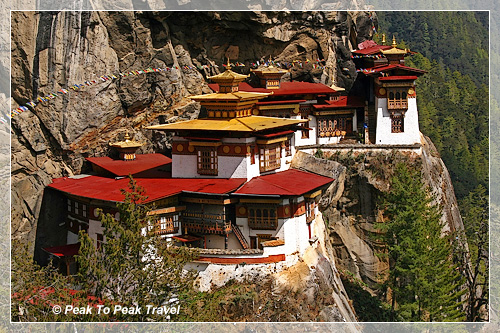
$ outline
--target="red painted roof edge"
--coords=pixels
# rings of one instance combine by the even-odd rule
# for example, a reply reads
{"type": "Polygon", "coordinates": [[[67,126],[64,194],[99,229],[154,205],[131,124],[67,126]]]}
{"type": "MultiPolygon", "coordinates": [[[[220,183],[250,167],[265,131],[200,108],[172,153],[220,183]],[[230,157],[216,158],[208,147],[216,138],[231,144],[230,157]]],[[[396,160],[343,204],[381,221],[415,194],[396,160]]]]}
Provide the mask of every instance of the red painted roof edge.
{"type": "Polygon", "coordinates": [[[41,248],[45,251],[58,257],[70,257],[75,255],[78,254],[79,249],[81,244],[78,242],[79,243],[69,244],[60,246],[56,246],[41,248]]]}
{"type": "Polygon", "coordinates": [[[415,76],[389,76],[387,77],[380,77],[379,80],[382,81],[388,81],[405,80],[415,80],[419,77],[415,76]]]}
{"type": "Polygon", "coordinates": [[[293,130],[285,130],[287,131],[276,132],[278,133],[264,134],[257,134],[258,137],[265,138],[269,138],[281,136],[291,134],[295,133],[294,132],[293,130]]]}
{"type": "MultiPolygon", "coordinates": [[[[427,73],[427,71],[416,68],[414,68],[399,64],[390,64],[386,65],[381,65],[368,68],[365,69],[370,70],[376,71],[374,72],[376,73],[381,72],[385,70],[388,70],[398,68],[419,73],[427,73]]],[[[366,73],[369,74],[375,74],[373,73],[366,73]]]]}
{"type": "Polygon", "coordinates": [[[378,46],[374,46],[350,52],[352,53],[362,55],[369,55],[377,53],[381,51],[382,50],[386,50],[392,48],[392,46],[384,45],[376,45],[378,46]]]}

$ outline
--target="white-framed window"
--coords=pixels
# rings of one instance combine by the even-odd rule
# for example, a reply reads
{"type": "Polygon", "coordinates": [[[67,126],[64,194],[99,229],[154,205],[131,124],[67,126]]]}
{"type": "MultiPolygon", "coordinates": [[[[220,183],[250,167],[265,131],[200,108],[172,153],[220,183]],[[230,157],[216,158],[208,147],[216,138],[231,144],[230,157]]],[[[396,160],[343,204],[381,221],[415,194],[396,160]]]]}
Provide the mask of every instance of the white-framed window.
{"type": "Polygon", "coordinates": [[[75,214],[77,214],[78,216],[79,212],[79,206],[78,202],[75,201],[75,214]]]}
{"type": "Polygon", "coordinates": [[[83,217],[87,217],[87,206],[86,204],[82,204],[82,215],[83,217]]]}
{"type": "Polygon", "coordinates": [[[179,216],[180,215],[176,214],[172,216],[173,220],[173,224],[174,228],[178,228],[179,226],[179,216]]]}

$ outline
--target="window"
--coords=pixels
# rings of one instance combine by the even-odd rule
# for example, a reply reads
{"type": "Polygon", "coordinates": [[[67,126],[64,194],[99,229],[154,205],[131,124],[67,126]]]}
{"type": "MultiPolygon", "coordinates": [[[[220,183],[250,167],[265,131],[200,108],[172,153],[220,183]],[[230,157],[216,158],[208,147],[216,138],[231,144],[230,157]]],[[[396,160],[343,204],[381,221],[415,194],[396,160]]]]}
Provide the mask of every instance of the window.
{"type": "Polygon", "coordinates": [[[70,199],[67,199],[67,208],[68,212],[71,212],[72,210],[72,203],[70,199]]]}
{"type": "Polygon", "coordinates": [[[97,249],[100,249],[102,244],[104,243],[104,239],[103,235],[98,233],[99,234],[96,234],[97,245],[97,249]]]}
{"type": "Polygon", "coordinates": [[[284,142],[285,156],[289,156],[293,155],[291,153],[291,138],[289,138],[285,141],[284,142]]]}
{"type": "Polygon", "coordinates": [[[264,172],[280,168],[281,164],[281,146],[278,142],[277,144],[268,145],[260,147],[260,172],[264,172]]]}
{"type": "Polygon", "coordinates": [[[82,215],[83,217],[87,217],[87,206],[84,204],[82,204],[82,215]]]}
{"type": "Polygon", "coordinates": [[[307,223],[311,223],[314,220],[315,216],[315,210],[316,204],[314,200],[309,200],[305,202],[306,208],[306,221],[307,223]]]}
{"type": "MultiPolygon", "coordinates": [[[[176,214],[171,214],[164,216],[160,217],[160,219],[156,221],[156,227],[155,232],[160,234],[164,234],[173,233],[177,232],[179,227],[179,216],[176,212],[176,214]]],[[[150,226],[149,230],[153,230],[153,226],[150,226]]]]}
{"type": "Polygon", "coordinates": [[[218,175],[218,160],[216,147],[199,147],[197,154],[197,166],[198,174],[207,175],[218,175]]]}
{"type": "Polygon", "coordinates": [[[344,135],[352,132],[352,115],[339,115],[326,118],[318,118],[318,137],[326,137],[344,135]],[[340,133],[337,131],[344,132],[346,133],[340,133]]]}
{"type": "MultiPolygon", "coordinates": [[[[309,123],[308,121],[303,124],[303,126],[308,129],[306,129],[302,130],[302,137],[300,138],[309,138],[309,123]]],[[[307,114],[305,114],[301,116],[301,119],[307,119],[309,118],[307,114]]]]}
{"type": "Polygon", "coordinates": [[[402,115],[392,115],[391,118],[391,132],[394,133],[400,133],[404,132],[404,116],[402,115]]]}
{"type": "Polygon", "coordinates": [[[248,207],[248,224],[250,228],[257,229],[275,230],[277,227],[277,223],[278,221],[277,216],[276,207],[270,206],[263,207],[248,207]]]}
{"type": "Polygon", "coordinates": [[[389,92],[388,97],[388,109],[407,109],[408,107],[408,99],[406,89],[396,89],[398,90],[393,90],[389,92]]]}
{"type": "Polygon", "coordinates": [[[77,214],[78,216],[79,212],[79,206],[78,202],[75,202],[75,214],[77,214]]]}
{"type": "Polygon", "coordinates": [[[174,214],[172,220],[173,218],[173,226],[174,228],[178,228],[179,226],[179,216],[178,214],[174,214]]]}

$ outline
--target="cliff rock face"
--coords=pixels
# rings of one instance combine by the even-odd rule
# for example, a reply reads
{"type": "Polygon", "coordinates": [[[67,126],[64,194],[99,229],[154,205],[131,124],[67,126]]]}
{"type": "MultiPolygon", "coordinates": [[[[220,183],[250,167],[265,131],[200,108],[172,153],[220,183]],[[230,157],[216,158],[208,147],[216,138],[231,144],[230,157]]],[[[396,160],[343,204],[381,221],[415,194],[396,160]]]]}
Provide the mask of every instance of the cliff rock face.
{"type": "Polygon", "coordinates": [[[148,125],[197,117],[200,106],[185,97],[209,91],[205,81],[206,76],[216,74],[227,57],[248,66],[237,69],[248,74],[250,62],[265,61],[271,56],[278,61],[325,59],[326,69],[313,69],[311,64],[293,70],[289,79],[313,81],[339,85],[349,89],[357,75],[348,50],[356,41],[356,30],[363,31],[362,35],[369,38],[372,19],[362,19],[374,14],[359,12],[352,15],[345,12],[71,12],[12,12],[12,97],[19,105],[70,86],[92,80],[99,82],[42,103],[12,119],[12,237],[33,242],[44,189],[52,178],[82,173],[88,170],[84,157],[107,155],[109,142],[122,138],[127,129],[138,139],[148,143],[140,149],[144,152],[169,150],[169,138],[142,129],[148,125]],[[172,71],[129,76],[99,83],[100,76],[149,67],[172,67],[172,71]],[[209,65],[206,69],[181,69],[200,65],[209,65]]]}
{"type": "Polygon", "coordinates": [[[358,150],[345,153],[337,153],[333,151],[323,151],[324,157],[332,158],[338,162],[315,158],[311,155],[300,152],[294,157],[293,167],[306,169],[335,178],[328,200],[322,199],[323,215],[328,229],[329,237],[338,269],[349,271],[368,286],[370,292],[377,293],[377,283],[381,282],[388,267],[387,261],[378,255],[384,246],[374,237],[378,231],[374,225],[384,222],[383,212],[378,209],[377,204],[384,192],[388,191],[394,165],[399,161],[422,168],[422,180],[430,189],[436,201],[442,208],[443,233],[456,230],[463,230],[463,225],[450,177],[447,169],[429,138],[422,136],[422,156],[415,153],[390,151],[376,152],[358,150]],[[310,165],[316,165],[312,170],[310,165]]]}

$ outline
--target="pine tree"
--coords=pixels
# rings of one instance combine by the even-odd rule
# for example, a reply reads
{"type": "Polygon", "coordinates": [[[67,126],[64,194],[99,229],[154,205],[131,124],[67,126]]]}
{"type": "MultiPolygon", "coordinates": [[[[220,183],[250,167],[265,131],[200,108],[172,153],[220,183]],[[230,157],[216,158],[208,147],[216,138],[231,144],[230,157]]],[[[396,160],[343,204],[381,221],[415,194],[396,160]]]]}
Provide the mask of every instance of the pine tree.
{"type": "Polygon", "coordinates": [[[440,220],[439,207],[432,204],[433,199],[428,190],[423,186],[420,173],[416,170],[411,170],[404,164],[400,163],[396,167],[390,190],[385,197],[382,205],[388,220],[379,226],[384,232],[390,266],[389,275],[385,286],[391,290],[392,308],[397,320],[414,321],[458,321],[464,319],[461,309],[461,298],[465,291],[460,290],[463,282],[457,267],[452,260],[451,243],[449,237],[441,237],[443,226],[440,220]]]}
{"type": "MultiPolygon", "coordinates": [[[[79,265],[79,276],[84,288],[92,292],[96,296],[119,304],[123,306],[138,306],[145,309],[147,305],[157,306],[168,305],[172,299],[177,299],[179,294],[192,287],[194,280],[194,273],[184,271],[185,264],[195,259],[197,255],[194,250],[170,246],[159,236],[155,235],[148,213],[151,209],[142,203],[147,199],[143,189],[130,176],[129,191],[121,190],[125,197],[124,202],[116,204],[120,214],[120,222],[111,215],[100,212],[100,220],[104,229],[103,233],[104,241],[100,245],[95,243],[86,232],[80,232],[79,236],[81,244],[80,253],[76,258],[79,265]]],[[[157,321],[165,320],[164,316],[147,316],[144,312],[139,315],[126,316],[116,318],[121,320],[140,321],[153,319],[157,321]]]]}
{"type": "Polygon", "coordinates": [[[466,310],[468,321],[472,321],[485,320],[484,316],[487,311],[488,304],[489,276],[488,272],[489,262],[489,256],[488,229],[489,225],[488,202],[488,197],[486,189],[480,184],[476,189],[469,194],[461,203],[462,213],[465,230],[465,238],[462,234],[463,239],[467,239],[467,246],[459,246],[455,251],[457,258],[460,263],[460,268],[464,273],[466,277],[466,283],[469,294],[466,310]]]}

